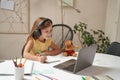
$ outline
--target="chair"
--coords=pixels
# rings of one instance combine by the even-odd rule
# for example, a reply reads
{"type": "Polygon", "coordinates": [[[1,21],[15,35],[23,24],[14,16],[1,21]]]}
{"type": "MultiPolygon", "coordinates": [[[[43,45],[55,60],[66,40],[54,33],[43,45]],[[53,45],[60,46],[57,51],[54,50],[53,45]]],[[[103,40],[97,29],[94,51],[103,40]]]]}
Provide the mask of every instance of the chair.
{"type": "Polygon", "coordinates": [[[53,24],[52,38],[53,42],[55,42],[55,45],[56,43],[59,48],[63,48],[64,41],[67,40],[73,40],[73,32],[71,28],[72,27],[67,26],[69,25],[61,24],[55,24],[54,26],[53,24]]]}
{"type": "Polygon", "coordinates": [[[22,58],[24,58],[23,54],[25,46],[25,44],[22,48],[21,54],[22,58]]]}
{"type": "Polygon", "coordinates": [[[120,56],[120,43],[118,42],[112,42],[108,48],[107,48],[105,53],[108,54],[119,56],[120,56]]]}

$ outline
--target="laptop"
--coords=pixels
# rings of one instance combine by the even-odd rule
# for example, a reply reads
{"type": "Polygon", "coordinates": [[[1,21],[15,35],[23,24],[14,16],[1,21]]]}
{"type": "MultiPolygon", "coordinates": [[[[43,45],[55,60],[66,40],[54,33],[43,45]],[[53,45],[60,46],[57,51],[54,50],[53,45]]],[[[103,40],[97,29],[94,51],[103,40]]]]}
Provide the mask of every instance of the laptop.
{"type": "Polygon", "coordinates": [[[56,68],[60,69],[74,73],[76,73],[92,65],[93,63],[93,62],[97,48],[97,45],[96,44],[92,44],[94,45],[84,48],[80,49],[79,54],[78,52],[77,60],[73,59],[71,59],[69,60],[54,66],[56,68]]]}

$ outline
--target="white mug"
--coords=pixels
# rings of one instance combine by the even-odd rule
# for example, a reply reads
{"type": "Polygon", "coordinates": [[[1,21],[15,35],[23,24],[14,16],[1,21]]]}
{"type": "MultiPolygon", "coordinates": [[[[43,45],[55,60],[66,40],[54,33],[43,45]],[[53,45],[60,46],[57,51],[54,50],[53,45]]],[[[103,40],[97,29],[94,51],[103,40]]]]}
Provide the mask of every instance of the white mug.
{"type": "Polygon", "coordinates": [[[15,76],[15,80],[23,80],[24,78],[24,67],[15,67],[15,71],[14,76],[15,76]]]}

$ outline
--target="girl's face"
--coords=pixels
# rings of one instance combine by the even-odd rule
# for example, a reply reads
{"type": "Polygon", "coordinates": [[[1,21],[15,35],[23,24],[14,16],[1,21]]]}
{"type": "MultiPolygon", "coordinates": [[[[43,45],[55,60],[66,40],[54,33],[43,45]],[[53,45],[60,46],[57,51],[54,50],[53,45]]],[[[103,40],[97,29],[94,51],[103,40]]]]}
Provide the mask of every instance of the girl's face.
{"type": "Polygon", "coordinates": [[[45,29],[41,29],[41,37],[45,38],[43,39],[47,39],[51,38],[52,32],[52,26],[48,26],[50,27],[46,27],[45,29]]]}

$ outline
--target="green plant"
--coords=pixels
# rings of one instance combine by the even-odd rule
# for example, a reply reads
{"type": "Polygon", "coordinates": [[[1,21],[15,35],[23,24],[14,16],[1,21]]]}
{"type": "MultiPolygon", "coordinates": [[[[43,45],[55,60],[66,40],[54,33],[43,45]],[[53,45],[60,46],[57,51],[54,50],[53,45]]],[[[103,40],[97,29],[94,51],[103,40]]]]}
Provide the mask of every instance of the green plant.
{"type": "Polygon", "coordinates": [[[80,24],[75,24],[74,27],[73,31],[76,35],[77,32],[78,38],[79,40],[82,48],[88,46],[92,45],[93,44],[98,44],[98,47],[97,52],[100,53],[104,53],[106,48],[110,45],[110,41],[108,37],[107,38],[102,30],[95,30],[91,29],[90,31],[87,31],[87,24],[86,24],[82,22],[78,23],[80,24]]]}
{"type": "Polygon", "coordinates": [[[104,35],[106,34],[101,30],[96,30],[98,31],[92,30],[91,31],[93,32],[95,40],[98,45],[98,47],[97,52],[104,53],[106,49],[110,44],[110,41],[108,37],[104,35]]]}

